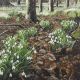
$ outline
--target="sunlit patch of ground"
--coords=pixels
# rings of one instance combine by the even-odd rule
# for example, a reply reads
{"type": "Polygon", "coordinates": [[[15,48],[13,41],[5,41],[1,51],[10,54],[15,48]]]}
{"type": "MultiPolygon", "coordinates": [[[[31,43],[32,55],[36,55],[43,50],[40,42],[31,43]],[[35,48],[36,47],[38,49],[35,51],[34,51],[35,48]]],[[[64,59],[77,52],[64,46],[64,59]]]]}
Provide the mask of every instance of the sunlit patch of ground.
{"type": "Polygon", "coordinates": [[[3,12],[0,12],[0,17],[6,17],[7,19],[8,15],[8,14],[3,12]]]}

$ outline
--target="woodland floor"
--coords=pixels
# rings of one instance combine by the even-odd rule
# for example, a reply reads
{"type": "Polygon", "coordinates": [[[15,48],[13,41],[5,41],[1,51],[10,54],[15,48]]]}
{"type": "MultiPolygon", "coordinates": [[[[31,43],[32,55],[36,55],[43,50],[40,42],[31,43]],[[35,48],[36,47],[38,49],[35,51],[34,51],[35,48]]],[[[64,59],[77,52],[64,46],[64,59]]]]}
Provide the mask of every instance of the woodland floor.
{"type": "MultiPolygon", "coordinates": [[[[3,19],[0,19],[0,46],[1,50],[3,48],[2,44],[3,46],[2,42],[7,36],[16,34],[16,31],[28,28],[28,27],[33,26],[35,25],[39,30],[39,35],[35,37],[32,37],[32,38],[36,44],[37,44],[42,47],[44,46],[41,46],[45,44],[45,42],[49,39],[45,37],[49,34],[48,33],[52,31],[53,30],[43,31],[38,28],[40,26],[37,24],[32,23],[34,22],[30,22],[24,19],[19,23],[16,23],[15,18],[10,19],[12,20],[7,20],[7,21],[3,19]],[[39,40],[36,40],[37,39],[39,40]]],[[[77,49],[79,45],[80,48],[80,39],[75,46],[77,48],[74,48],[74,50],[66,49],[68,50],[64,50],[62,51],[66,53],[64,56],[63,54],[59,55],[55,55],[57,59],[58,57],[60,63],[61,62],[62,62],[62,66],[61,67],[63,71],[63,77],[64,75],[63,79],[60,79],[63,80],[80,80],[80,50],[78,49],[77,49]],[[72,79],[68,79],[64,79],[66,77],[68,78],[68,76],[71,76],[72,79]]],[[[68,19],[68,17],[66,16],[55,16],[57,17],[53,16],[37,16],[42,20],[49,20],[52,24],[54,28],[54,30],[58,28],[61,28],[61,26],[59,22],[59,21],[63,19],[64,21],[64,19],[68,19]]],[[[36,80],[41,80],[39,79],[33,79],[36,80]]],[[[48,80],[46,79],[41,79],[44,80],[48,80]]],[[[45,74],[44,76],[46,76],[45,74]]],[[[43,72],[42,73],[43,75],[43,72]]]]}

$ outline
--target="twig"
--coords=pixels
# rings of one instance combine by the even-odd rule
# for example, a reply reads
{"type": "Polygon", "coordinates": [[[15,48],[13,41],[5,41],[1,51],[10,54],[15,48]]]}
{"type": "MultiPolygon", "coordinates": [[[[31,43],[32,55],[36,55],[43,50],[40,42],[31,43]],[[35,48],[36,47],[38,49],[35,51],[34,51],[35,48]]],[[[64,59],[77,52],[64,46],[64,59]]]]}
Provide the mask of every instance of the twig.
{"type": "Polygon", "coordinates": [[[8,30],[3,31],[5,32],[0,33],[0,36],[7,32],[8,30]]]}
{"type": "Polygon", "coordinates": [[[18,27],[22,28],[24,27],[20,24],[0,24],[0,26],[20,26],[18,27]]]}

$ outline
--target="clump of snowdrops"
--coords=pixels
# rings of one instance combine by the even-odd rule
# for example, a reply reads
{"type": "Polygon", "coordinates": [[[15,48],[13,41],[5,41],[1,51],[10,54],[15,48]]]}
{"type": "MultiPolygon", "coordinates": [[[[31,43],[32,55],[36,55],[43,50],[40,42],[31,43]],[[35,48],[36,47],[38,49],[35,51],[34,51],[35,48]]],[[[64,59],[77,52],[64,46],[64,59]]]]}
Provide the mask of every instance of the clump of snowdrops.
{"type": "Polygon", "coordinates": [[[74,40],[73,42],[72,37],[66,34],[65,31],[64,31],[61,29],[56,29],[56,30],[49,34],[50,41],[48,42],[51,44],[52,44],[54,50],[59,49],[57,48],[62,48],[67,47],[65,48],[69,47],[72,47],[74,43],[74,40]]]}
{"type": "MultiPolygon", "coordinates": [[[[32,48],[30,46],[28,41],[25,36],[24,31],[25,30],[23,30],[19,31],[15,36],[10,36],[8,37],[3,41],[4,45],[4,50],[2,51],[3,53],[0,58],[0,69],[3,73],[3,78],[5,75],[6,78],[10,76],[12,77],[13,75],[13,73],[20,74],[18,73],[27,73],[28,71],[28,69],[32,59],[32,48]]],[[[26,78],[26,74],[25,75],[26,78]]]]}

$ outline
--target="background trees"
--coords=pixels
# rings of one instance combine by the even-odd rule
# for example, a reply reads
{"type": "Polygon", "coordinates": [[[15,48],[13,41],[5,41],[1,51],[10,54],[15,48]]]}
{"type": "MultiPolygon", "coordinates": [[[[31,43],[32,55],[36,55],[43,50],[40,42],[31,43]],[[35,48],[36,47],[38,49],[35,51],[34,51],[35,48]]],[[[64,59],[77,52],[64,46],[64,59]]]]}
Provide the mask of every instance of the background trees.
{"type": "Polygon", "coordinates": [[[0,0],[0,6],[9,6],[10,4],[9,0],[0,0]]]}
{"type": "MultiPolygon", "coordinates": [[[[16,7],[16,9],[15,10],[19,11],[17,9],[19,9],[22,10],[22,13],[23,13],[23,8],[25,12],[27,11],[27,16],[26,16],[27,19],[31,19],[32,21],[35,21],[36,20],[36,10],[37,10],[37,12],[42,12],[42,11],[46,11],[47,13],[48,11],[50,12],[55,10],[61,10],[64,9],[67,6],[68,8],[69,6],[71,7],[71,6],[75,6],[75,4],[77,4],[79,2],[78,0],[30,0],[28,1],[28,0],[0,0],[0,6],[8,6],[12,4],[14,5],[14,9],[16,7]],[[25,5],[25,2],[26,2],[26,5],[25,5]],[[37,5],[36,5],[37,2],[37,5]],[[12,3],[10,4],[10,3],[12,3]],[[19,4],[17,5],[17,4],[19,4]],[[65,6],[65,5],[67,5],[65,6]],[[28,8],[26,9],[26,8],[28,8]],[[28,3],[29,3],[29,4],[28,3]],[[27,7],[26,6],[27,6],[27,7]],[[36,7],[37,6],[37,7],[36,7]],[[17,8],[18,7],[18,8],[17,8]],[[33,18],[34,17],[34,18],[33,18]]],[[[11,9],[12,10],[12,9],[11,9]]],[[[42,14],[42,13],[41,14],[42,14]]]]}

